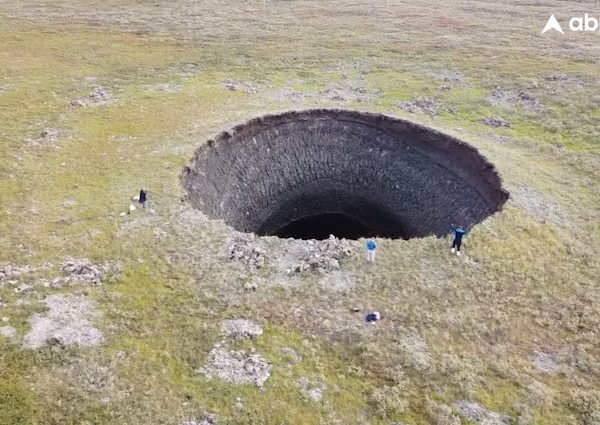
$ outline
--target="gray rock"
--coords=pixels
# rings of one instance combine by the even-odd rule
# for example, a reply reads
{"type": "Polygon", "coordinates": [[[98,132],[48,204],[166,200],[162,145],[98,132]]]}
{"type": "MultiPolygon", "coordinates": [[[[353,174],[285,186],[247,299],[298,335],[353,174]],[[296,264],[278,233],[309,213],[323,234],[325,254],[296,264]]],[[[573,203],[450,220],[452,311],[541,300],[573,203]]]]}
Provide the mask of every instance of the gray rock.
{"type": "Polygon", "coordinates": [[[238,261],[246,265],[250,272],[254,273],[264,266],[266,258],[266,251],[259,246],[252,234],[236,233],[230,237],[226,243],[225,250],[230,260],[238,261]]]}

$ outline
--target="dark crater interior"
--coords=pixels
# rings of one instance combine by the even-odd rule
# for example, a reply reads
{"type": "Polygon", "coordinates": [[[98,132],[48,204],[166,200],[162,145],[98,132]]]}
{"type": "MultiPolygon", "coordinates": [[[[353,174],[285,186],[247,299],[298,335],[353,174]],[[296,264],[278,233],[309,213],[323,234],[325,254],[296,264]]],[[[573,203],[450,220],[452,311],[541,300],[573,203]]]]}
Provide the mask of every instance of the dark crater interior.
{"type": "Polygon", "coordinates": [[[439,236],[449,233],[450,223],[460,223],[468,229],[502,208],[508,196],[494,167],[471,146],[452,137],[414,123],[382,115],[341,110],[307,110],[259,117],[221,133],[197,149],[189,166],[183,170],[182,183],[191,203],[212,218],[220,218],[239,231],[306,239],[325,239],[331,234],[351,239],[372,236],[406,239],[434,234],[439,236]]]}

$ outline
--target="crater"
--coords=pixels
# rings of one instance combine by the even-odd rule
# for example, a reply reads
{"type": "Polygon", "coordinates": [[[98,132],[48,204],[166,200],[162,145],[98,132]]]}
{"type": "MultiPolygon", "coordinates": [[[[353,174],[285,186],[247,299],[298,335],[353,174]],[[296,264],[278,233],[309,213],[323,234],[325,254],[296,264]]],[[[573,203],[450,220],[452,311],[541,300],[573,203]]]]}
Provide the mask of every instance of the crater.
{"type": "Polygon", "coordinates": [[[325,239],[331,234],[350,239],[373,236],[406,239],[431,235],[443,236],[449,232],[451,223],[459,223],[468,229],[501,209],[508,198],[495,167],[473,147],[455,138],[418,124],[384,115],[345,110],[317,109],[261,116],[222,132],[197,149],[189,165],[182,171],[181,182],[192,205],[214,219],[221,219],[238,231],[305,239],[325,239]]]}

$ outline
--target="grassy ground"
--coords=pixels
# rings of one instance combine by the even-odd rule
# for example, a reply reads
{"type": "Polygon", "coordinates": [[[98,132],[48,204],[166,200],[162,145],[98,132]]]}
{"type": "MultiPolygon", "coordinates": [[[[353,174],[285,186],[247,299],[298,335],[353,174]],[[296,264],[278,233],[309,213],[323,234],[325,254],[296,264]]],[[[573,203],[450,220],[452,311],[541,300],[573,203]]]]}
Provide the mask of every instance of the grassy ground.
{"type": "MultiPolygon", "coordinates": [[[[213,411],[226,423],[305,424],[393,423],[422,424],[461,424],[454,401],[468,399],[531,424],[597,424],[600,420],[599,288],[600,253],[600,101],[597,36],[592,34],[538,35],[551,12],[562,18],[584,12],[582,2],[512,2],[508,5],[462,0],[443,3],[307,1],[102,2],[91,8],[86,1],[2,1],[0,13],[0,265],[58,263],[67,256],[120,260],[124,269],[120,282],[93,288],[68,288],[66,292],[85,292],[99,303],[106,342],[97,349],[22,349],[18,340],[0,337],[0,424],[177,424],[213,411]],[[361,261],[361,243],[355,243],[357,255],[343,263],[341,273],[356,285],[342,294],[328,289],[316,275],[282,288],[272,261],[257,279],[221,257],[221,248],[229,233],[221,224],[187,221],[177,176],[199,144],[227,126],[270,111],[329,106],[381,112],[416,120],[457,136],[477,147],[499,170],[512,197],[505,209],[474,229],[465,242],[466,258],[449,257],[445,242],[432,238],[407,241],[382,241],[378,263],[369,267],[361,261]],[[255,341],[233,344],[249,350],[251,344],[275,366],[264,389],[206,380],[195,373],[220,337],[220,320],[233,317],[250,317],[265,325],[265,334],[255,341]],[[443,100],[438,116],[404,113],[396,103],[435,95],[443,100]],[[544,108],[529,109],[518,103],[498,106],[491,99],[496,88],[535,95],[544,108]],[[154,214],[118,217],[141,186],[149,188],[154,214]],[[99,84],[111,91],[116,101],[105,106],[69,107],[68,103],[91,92],[99,84]],[[302,376],[327,385],[322,403],[303,399],[296,383],[302,376]],[[382,311],[385,320],[366,328],[359,317],[348,312],[354,306],[382,311]],[[538,352],[550,354],[560,366],[559,374],[544,373],[533,365],[538,352]],[[491,129],[479,121],[494,114],[512,122],[511,129],[491,129]],[[58,142],[36,141],[46,127],[62,130],[58,142]],[[242,283],[255,279],[261,284],[256,292],[244,292],[242,283]],[[236,92],[223,88],[226,79],[242,83],[236,92]],[[346,95],[334,100],[321,92],[333,88],[346,95]],[[245,93],[243,81],[259,88],[256,93],[245,93]],[[356,88],[364,89],[365,98],[353,98],[356,88]],[[290,361],[288,347],[303,360],[290,361]],[[83,368],[93,376],[84,379],[76,372],[83,368]],[[437,90],[442,83],[452,85],[450,92],[437,90]],[[546,78],[565,73],[564,81],[546,78]]],[[[0,298],[9,303],[0,313],[22,335],[28,331],[28,316],[43,310],[41,299],[55,290],[46,287],[20,297],[7,285],[0,287],[0,298]]],[[[282,241],[266,242],[276,254],[282,241]]]]}

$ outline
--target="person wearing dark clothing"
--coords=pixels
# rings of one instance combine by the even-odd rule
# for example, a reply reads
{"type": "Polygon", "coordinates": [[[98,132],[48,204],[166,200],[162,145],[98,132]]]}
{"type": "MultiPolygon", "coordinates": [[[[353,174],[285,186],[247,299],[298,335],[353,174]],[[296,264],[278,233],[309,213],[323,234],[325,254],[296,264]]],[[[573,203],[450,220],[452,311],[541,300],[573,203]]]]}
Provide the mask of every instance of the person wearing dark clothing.
{"type": "Polygon", "coordinates": [[[145,189],[141,189],[139,195],[139,204],[140,202],[145,210],[147,207],[147,192],[145,189]]]}
{"type": "Polygon", "coordinates": [[[463,228],[461,225],[456,226],[456,228],[452,223],[451,228],[454,233],[454,239],[452,244],[451,251],[452,253],[456,252],[459,257],[461,254],[460,250],[463,236],[467,233],[463,228]]]}

